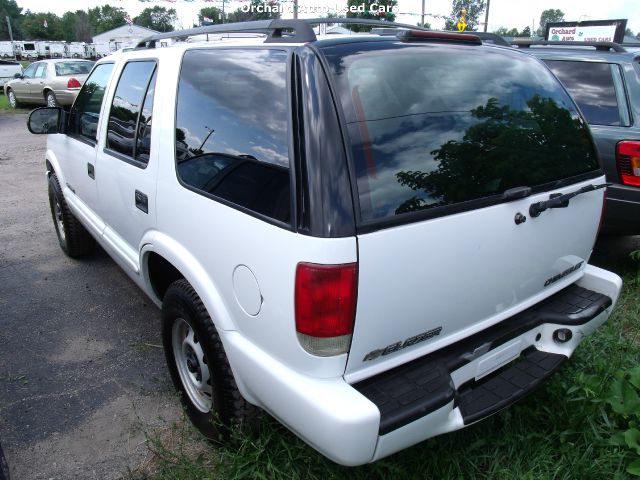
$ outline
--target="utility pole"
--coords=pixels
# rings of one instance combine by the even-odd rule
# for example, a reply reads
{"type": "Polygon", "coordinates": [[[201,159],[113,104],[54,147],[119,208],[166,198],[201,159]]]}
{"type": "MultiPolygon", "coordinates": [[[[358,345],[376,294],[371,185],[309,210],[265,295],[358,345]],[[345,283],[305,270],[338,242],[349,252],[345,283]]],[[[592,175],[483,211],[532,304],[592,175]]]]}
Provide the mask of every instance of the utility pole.
{"type": "Polygon", "coordinates": [[[424,27],[425,23],[425,0],[422,0],[422,5],[421,22],[421,26],[424,27]]]}
{"type": "Polygon", "coordinates": [[[293,17],[294,19],[298,19],[298,0],[293,0],[293,17]]]}
{"type": "Polygon", "coordinates": [[[222,0],[222,14],[221,23],[224,24],[225,22],[225,0],[222,0]]]}
{"type": "Polygon", "coordinates": [[[490,4],[490,0],[487,0],[487,4],[486,8],[485,17],[484,32],[487,32],[488,24],[489,10],[490,4]]]}
{"type": "Polygon", "coordinates": [[[10,17],[8,16],[6,16],[6,20],[8,28],[8,32],[10,37],[11,42],[13,42],[13,38],[12,29],[10,21],[10,17]]]}

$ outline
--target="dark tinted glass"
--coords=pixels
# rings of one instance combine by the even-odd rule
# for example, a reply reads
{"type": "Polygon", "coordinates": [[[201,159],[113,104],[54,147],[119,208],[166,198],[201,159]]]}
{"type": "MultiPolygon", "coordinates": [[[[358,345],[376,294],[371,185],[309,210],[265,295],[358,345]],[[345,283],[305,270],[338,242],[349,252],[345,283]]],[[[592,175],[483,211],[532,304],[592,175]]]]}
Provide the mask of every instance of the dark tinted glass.
{"type": "Polygon", "coordinates": [[[179,85],[177,106],[176,145],[177,173],[183,182],[193,188],[285,223],[290,221],[289,169],[287,123],[288,112],[286,78],[287,52],[270,50],[216,50],[190,50],[184,56],[179,85]]]}
{"type": "Polygon", "coordinates": [[[113,64],[101,64],[96,67],[88,78],[79,93],[71,109],[69,123],[69,133],[73,135],[78,135],[96,142],[98,121],[106,86],[109,80],[113,68],[113,64]]]}
{"type": "Polygon", "coordinates": [[[149,81],[155,68],[155,62],[151,61],[131,62],[125,65],[117,86],[110,112],[107,133],[106,147],[114,151],[129,157],[134,157],[134,149],[136,137],[136,128],[138,117],[149,81]]]}
{"type": "Polygon", "coordinates": [[[138,125],[138,133],[136,147],[135,158],[144,163],[148,163],[149,159],[150,151],[151,135],[152,117],[157,69],[155,70],[147,91],[144,102],[138,125]]]}
{"type": "Polygon", "coordinates": [[[588,123],[602,125],[620,125],[620,116],[612,74],[612,65],[607,63],[545,60],[548,66],[565,86],[585,116],[588,123]]]}
{"type": "Polygon", "coordinates": [[[323,49],[333,71],[346,117],[348,135],[352,150],[362,219],[367,221],[494,196],[517,186],[536,187],[598,169],[598,165],[587,128],[570,99],[550,72],[537,60],[525,55],[503,49],[449,45],[368,42],[334,46],[323,49]]]}

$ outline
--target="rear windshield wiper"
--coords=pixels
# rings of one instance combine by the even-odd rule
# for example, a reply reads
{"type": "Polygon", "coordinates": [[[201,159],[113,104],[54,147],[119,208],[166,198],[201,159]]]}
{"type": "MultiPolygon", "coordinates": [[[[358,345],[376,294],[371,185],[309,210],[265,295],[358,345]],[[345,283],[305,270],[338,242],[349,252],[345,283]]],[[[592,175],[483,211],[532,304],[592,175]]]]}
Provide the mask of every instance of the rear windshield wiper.
{"type": "Polygon", "coordinates": [[[569,200],[578,195],[589,192],[609,186],[612,183],[605,183],[603,184],[595,185],[591,184],[583,187],[578,190],[563,195],[561,194],[552,194],[549,200],[537,202],[530,205],[529,211],[530,217],[536,217],[548,209],[553,208],[566,208],[569,204],[569,200]]]}

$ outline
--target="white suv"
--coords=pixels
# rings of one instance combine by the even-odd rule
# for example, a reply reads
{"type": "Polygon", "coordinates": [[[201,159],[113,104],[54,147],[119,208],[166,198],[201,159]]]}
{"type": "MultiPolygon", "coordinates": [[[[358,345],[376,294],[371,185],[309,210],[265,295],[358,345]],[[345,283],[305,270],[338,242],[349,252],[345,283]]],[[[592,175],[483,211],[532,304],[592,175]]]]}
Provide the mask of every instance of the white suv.
{"type": "Polygon", "coordinates": [[[587,126],[564,89],[540,61],[509,48],[481,44],[479,37],[415,29],[389,34],[317,37],[306,21],[277,20],[207,27],[152,37],[135,49],[99,60],[68,113],[52,107],[33,111],[28,124],[33,133],[49,133],[46,165],[53,219],[62,249],[74,259],[90,252],[96,240],[162,310],[162,333],[169,371],[195,425],[213,439],[260,406],[327,457],[346,466],[372,462],[432,436],[464,427],[494,413],[531,391],[560,367],[584,337],[608,319],[622,286],[619,276],[587,264],[598,230],[606,185],[587,126]],[[168,48],[152,48],[162,38],[212,33],[210,42],[178,43],[168,48]],[[248,31],[244,38],[216,34],[248,31]]]}

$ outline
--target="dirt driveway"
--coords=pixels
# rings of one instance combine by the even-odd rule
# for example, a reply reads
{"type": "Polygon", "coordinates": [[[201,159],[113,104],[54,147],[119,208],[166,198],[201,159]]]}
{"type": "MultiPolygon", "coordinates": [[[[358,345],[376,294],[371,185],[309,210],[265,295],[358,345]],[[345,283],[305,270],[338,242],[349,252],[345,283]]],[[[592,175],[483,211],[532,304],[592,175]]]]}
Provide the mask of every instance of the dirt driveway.
{"type": "Polygon", "coordinates": [[[181,416],[178,399],[174,395],[164,360],[159,333],[159,311],[100,249],[89,260],[77,261],[67,258],[59,248],[50,217],[44,174],[45,137],[30,135],[26,129],[26,114],[0,113],[0,304],[0,440],[9,464],[12,480],[35,479],[116,479],[142,462],[146,453],[145,434],[164,427],[181,416]]]}

